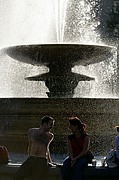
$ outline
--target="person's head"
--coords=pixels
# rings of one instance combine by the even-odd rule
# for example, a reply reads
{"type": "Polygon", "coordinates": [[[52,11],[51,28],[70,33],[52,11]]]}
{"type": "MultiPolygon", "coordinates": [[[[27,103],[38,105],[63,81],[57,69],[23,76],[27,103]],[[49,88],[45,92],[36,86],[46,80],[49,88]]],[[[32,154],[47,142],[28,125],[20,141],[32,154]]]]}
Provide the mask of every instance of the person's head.
{"type": "Polygon", "coordinates": [[[50,131],[54,125],[54,119],[52,117],[48,116],[44,116],[42,119],[42,126],[48,131],[50,131]]]}
{"type": "Polygon", "coordinates": [[[119,133],[119,126],[117,126],[115,127],[117,132],[119,133]]]}
{"type": "Polygon", "coordinates": [[[72,131],[74,133],[78,131],[82,134],[86,131],[85,130],[86,125],[80,121],[81,120],[77,117],[71,117],[69,120],[70,127],[69,125],[69,127],[72,131]]]}

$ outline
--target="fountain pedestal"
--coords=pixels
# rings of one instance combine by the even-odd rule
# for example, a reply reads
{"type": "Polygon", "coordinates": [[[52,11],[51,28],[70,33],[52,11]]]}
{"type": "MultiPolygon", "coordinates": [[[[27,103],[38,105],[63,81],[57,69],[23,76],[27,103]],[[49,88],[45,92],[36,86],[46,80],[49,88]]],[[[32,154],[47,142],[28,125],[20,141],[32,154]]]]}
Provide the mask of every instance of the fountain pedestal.
{"type": "MultiPolygon", "coordinates": [[[[49,98],[61,98],[65,97],[72,98],[74,94],[74,90],[77,86],[80,80],[81,81],[88,81],[93,80],[95,79],[84,75],[79,74],[70,72],[66,73],[66,71],[63,72],[62,68],[59,68],[58,70],[55,68],[54,67],[54,72],[51,72],[51,69],[49,73],[47,73],[40,75],[32,77],[28,77],[25,79],[32,81],[44,81],[45,83],[45,84],[49,90],[49,92],[46,92],[49,98]],[[60,71],[61,69],[61,72],[58,71],[60,71]]],[[[68,71],[68,68],[67,69],[68,71]]]]}

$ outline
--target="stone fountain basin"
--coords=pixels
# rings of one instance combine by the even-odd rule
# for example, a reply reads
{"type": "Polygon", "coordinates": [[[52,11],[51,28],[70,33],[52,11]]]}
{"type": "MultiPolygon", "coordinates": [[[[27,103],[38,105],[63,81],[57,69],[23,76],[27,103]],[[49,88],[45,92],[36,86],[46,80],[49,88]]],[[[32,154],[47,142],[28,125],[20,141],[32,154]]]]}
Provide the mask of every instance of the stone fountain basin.
{"type": "Polygon", "coordinates": [[[91,64],[98,63],[104,60],[110,58],[108,57],[112,56],[112,52],[111,51],[113,47],[112,46],[98,45],[78,44],[36,44],[32,45],[22,45],[7,47],[3,49],[3,52],[12,58],[21,62],[30,64],[35,65],[45,65],[49,67],[50,65],[58,63],[59,65],[60,63],[69,65],[72,67],[75,65],[81,65],[85,66],[91,64]]]}

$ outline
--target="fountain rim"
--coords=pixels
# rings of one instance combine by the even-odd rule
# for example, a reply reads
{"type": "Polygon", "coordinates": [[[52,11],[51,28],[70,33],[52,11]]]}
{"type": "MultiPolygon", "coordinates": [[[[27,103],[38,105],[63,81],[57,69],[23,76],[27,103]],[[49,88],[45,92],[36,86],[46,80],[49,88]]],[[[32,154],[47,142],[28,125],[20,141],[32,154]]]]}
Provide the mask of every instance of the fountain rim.
{"type": "Polygon", "coordinates": [[[2,49],[3,54],[8,56],[18,61],[29,64],[38,66],[40,65],[44,65],[48,67],[52,62],[59,63],[60,65],[61,59],[62,57],[63,59],[62,63],[66,63],[71,66],[79,65],[88,66],[86,65],[97,63],[103,61],[103,58],[106,54],[106,58],[110,58],[108,57],[112,56],[112,49],[115,47],[102,44],[93,44],[65,43],[58,43],[60,44],[53,43],[50,43],[46,44],[28,44],[12,46],[7,47],[2,49]]]}
{"type": "Polygon", "coordinates": [[[38,43],[40,44],[36,43],[37,44],[33,43],[34,44],[30,43],[32,44],[24,44],[10,45],[2,48],[1,50],[3,50],[3,51],[9,48],[11,48],[15,47],[13,48],[18,47],[26,47],[30,46],[28,47],[35,46],[45,46],[43,47],[48,46],[58,46],[56,47],[61,46],[86,46],[95,47],[93,46],[100,47],[105,47],[113,49],[116,49],[116,47],[111,45],[105,44],[101,43],[103,44],[97,43],[99,44],[95,43],[94,44],[92,43],[38,43]]]}

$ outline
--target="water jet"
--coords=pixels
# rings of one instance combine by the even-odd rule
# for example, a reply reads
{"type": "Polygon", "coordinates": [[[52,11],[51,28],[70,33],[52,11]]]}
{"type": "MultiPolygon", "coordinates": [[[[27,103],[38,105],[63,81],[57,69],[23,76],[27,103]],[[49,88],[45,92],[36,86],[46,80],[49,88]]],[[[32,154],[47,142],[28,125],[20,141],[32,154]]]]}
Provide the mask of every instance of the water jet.
{"type": "MultiPolygon", "coordinates": [[[[62,142],[61,134],[66,136],[66,118],[73,115],[76,116],[80,116],[84,122],[86,122],[89,128],[89,132],[93,137],[93,150],[99,154],[103,152],[103,156],[106,151],[110,142],[108,138],[109,134],[111,134],[110,139],[113,139],[113,131],[112,127],[117,123],[118,116],[119,102],[118,98],[102,98],[102,94],[100,92],[100,98],[72,98],[74,94],[74,91],[80,81],[94,81],[94,78],[79,72],[79,74],[72,72],[72,68],[76,65],[86,66],[104,61],[113,55],[111,52],[112,47],[104,45],[97,45],[81,44],[80,39],[86,40],[90,28],[91,35],[89,37],[96,39],[94,29],[92,22],[91,16],[89,15],[91,10],[93,16],[96,15],[92,12],[94,8],[90,9],[88,1],[69,1],[69,14],[67,13],[62,17],[61,7],[59,7],[61,1],[54,1],[58,8],[54,8],[53,14],[54,18],[51,21],[57,23],[50,26],[53,27],[53,35],[49,31],[49,24],[51,23],[47,11],[48,6],[51,5],[51,2],[38,1],[26,0],[25,2],[19,1],[19,4],[12,7],[14,9],[10,23],[12,34],[12,39],[13,43],[8,43],[8,46],[5,45],[3,50],[4,54],[9,56],[5,59],[6,63],[9,57],[18,61],[35,66],[39,66],[43,65],[49,68],[49,72],[42,74],[30,77],[26,77],[27,80],[34,81],[44,81],[49,91],[47,94],[49,98],[30,98],[11,98],[1,98],[0,103],[1,107],[0,112],[1,131],[0,138],[0,142],[5,144],[11,152],[26,152],[27,138],[27,130],[31,127],[39,125],[39,120],[42,116],[47,114],[53,116],[56,120],[57,127],[55,132],[62,142]],[[52,43],[47,42],[41,37],[48,37],[48,32],[53,37],[55,37],[59,41],[55,43],[53,38],[52,43]],[[42,12],[45,12],[46,17],[40,18],[43,13],[39,11],[39,7],[44,7],[42,12]],[[33,40],[29,44],[29,36],[32,34],[37,36],[33,36],[33,40]],[[24,29],[25,35],[21,34],[18,29],[24,29]],[[17,22],[17,17],[16,13],[18,16],[22,22],[21,24],[17,22]],[[86,32],[79,32],[80,27],[86,30],[86,32]],[[37,12],[34,19],[31,18],[34,16],[35,9],[37,12]],[[35,24],[40,26],[34,26],[34,21],[38,23],[35,24]],[[47,19],[49,23],[44,26],[47,19]],[[16,43],[18,37],[21,41],[16,43]],[[29,33],[31,27],[33,28],[31,33],[29,33]],[[30,18],[31,23],[26,20],[30,18]],[[26,38],[28,42],[22,41],[26,38]],[[67,19],[66,26],[65,28],[65,20],[67,19]],[[20,145],[16,147],[18,141],[20,145]],[[22,13],[25,17],[25,19],[21,15],[22,13]],[[61,127],[59,133],[57,130],[61,127]],[[84,20],[88,21],[84,24],[84,20]],[[82,11],[82,14],[80,18],[79,17],[82,11]],[[72,24],[73,21],[77,24],[72,24]],[[43,2],[44,6],[41,6],[43,2]],[[55,33],[55,27],[57,32],[55,33]],[[33,10],[33,16],[32,13],[32,8],[33,10]],[[26,25],[30,24],[30,26],[26,25]],[[31,5],[32,4],[34,8],[31,5]]],[[[63,148],[58,146],[57,152],[63,148]]],[[[7,35],[7,42],[10,42],[7,35]]],[[[91,43],[88,38],[87,42],[91,43]]],[[[18,86],[16,82],[15,87],[18,86]]],[[[96,0],[93,4],[97,3],[96,0]]],[[[21,84],[19,91],[21,90],[21,84]]]]}

